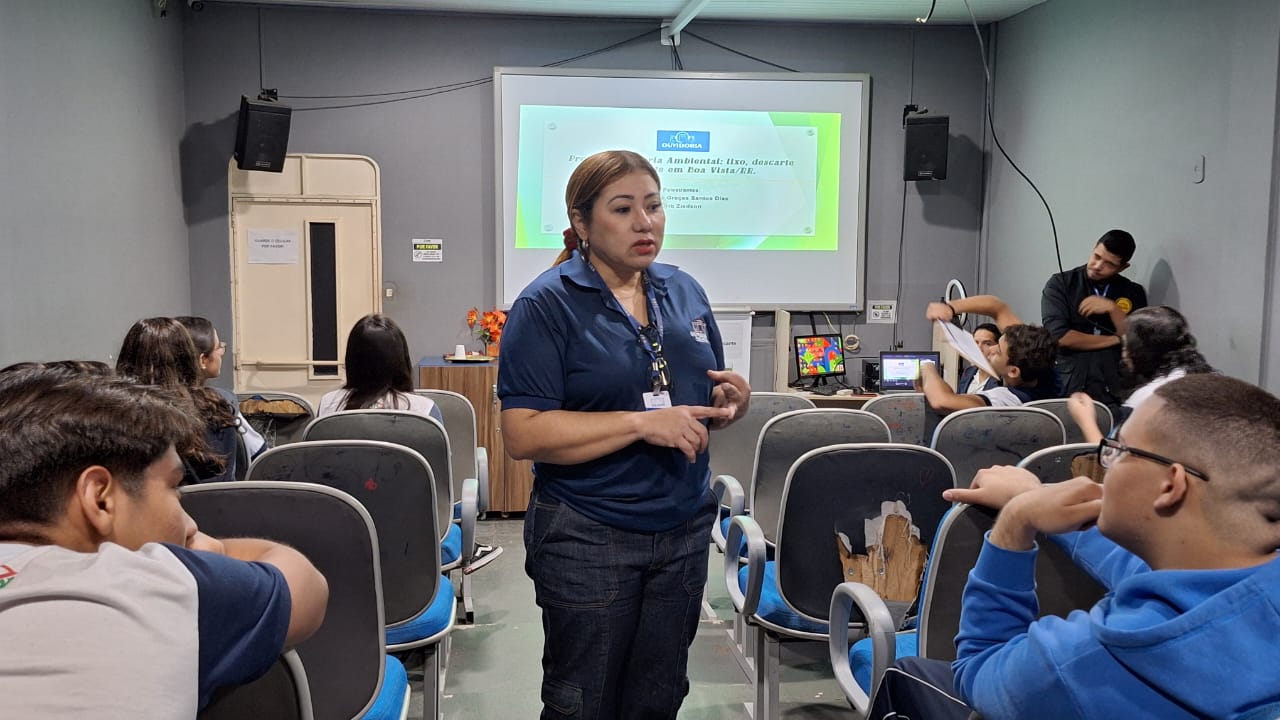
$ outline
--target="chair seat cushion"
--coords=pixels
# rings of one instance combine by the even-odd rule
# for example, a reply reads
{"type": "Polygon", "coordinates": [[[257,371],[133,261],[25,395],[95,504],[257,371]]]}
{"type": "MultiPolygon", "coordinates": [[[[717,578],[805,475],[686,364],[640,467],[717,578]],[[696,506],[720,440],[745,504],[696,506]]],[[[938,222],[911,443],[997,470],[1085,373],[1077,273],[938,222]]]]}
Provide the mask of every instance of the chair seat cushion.
{"type": "MultiPolygon", "coordinates": [[[[870,694],[874,691],[869,686],[873,660],[872,651],[872,638],[865,638],[855,643],[851,648],[849,654],[850,665],[855,679],[863,690],[870,694]]],[[[918,655],[918,633],[914,630],[896,632],[895,658],[912,657],[918,655]]]]}
{"type": "Polygon", "coordinates": [[[455,609],[455,600],[452,582],[447,576],[443,576],[435,596],[427,609],[414,618],[386,629],[386,641],[389,646],[412,642],[433,636],[448,627],[455,609]]]}
{"type": "MultiPolygon", "coordinates": [[[[793,610],[786,603],[782,598],[778,587],[776,573],[776,562],[769,561],[764,564],[764,575],[757,612],[760,617],[775,625],[800,631],[826,634],[828,630],[828,624],[803,619],[793,610]]],[[[746,587],[748,567],[742,567],[739,572],[739,588],[744,592],[746,587]]]]}
{"type": "Polygon", "coordinates": [[[407,673],[401,661],[393,656],[387,654],[385,664],[385,671],[382,685],[373,704],[367,712],[362,716],[362,720],[398,720],[401,716],[409,691],[407,673]]]}
{"type": "Polygon", "coordinates": [[[450,565],[458,561],[461,557],[462,545],[462,533],[460,525],[451,523],[445,537],[441,542],[441,562],[442,566],[450,565]]]}

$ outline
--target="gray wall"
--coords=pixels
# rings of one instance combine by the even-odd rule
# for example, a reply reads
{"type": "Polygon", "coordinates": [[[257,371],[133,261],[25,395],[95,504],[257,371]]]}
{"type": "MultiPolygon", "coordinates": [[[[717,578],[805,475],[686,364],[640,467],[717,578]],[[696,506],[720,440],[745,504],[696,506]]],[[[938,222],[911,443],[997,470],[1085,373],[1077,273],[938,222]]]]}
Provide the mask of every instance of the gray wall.
{"type": "MultiPolygon", "coordinates": [[[[1065,268],[1082,264],[1097,237],[1114,226],[1131,230],[1139,244],[1129,276],[1146,285],[1152,302],[1177,306],[1187,314],[1208,360],[1229,374],[1280,388],[1280,367],[1276,360],[1276,298],[1266,292],[1274,272],[1278,69],[1280,54],[1280,5],[1272,0],[1238,0],[1208,3],[1197,0],[1052,0],[998,24],[995,31],[995,127],[1006,149],[1041,188],[1055,212],[1065,268]],[[1204,183],[1192,183],[1192,167],[1200,155],[1207,157],[1204,183]],[[1267,333],[1273,350],[1263,358],[1267,333]]],[[[1039,289],[1055,268],[1048,219],[1031,189],[999,157],[991,159],[985,244],[986,290],[1005,296],[1024,318],[1039,318],[1039,289]]]]}
{"type": "MultiPolygon", "coordinates": [[[[694,23],[690,29],[726,45],[802,71],[868,73],[873,77],[868,224],[868,299],[894,298],[903,202],[901,109],[911,99],[951,118],[952,144],[950,179],[924,188],[906,186],[903,338],[908,345],[927,346],[931,337],[923,318],[923,303],[941,294],[945,281],[954,276],[974,285],[981,200],[982,71],[971,29],[694,23]]],[[[494,275],[493,87],[488,85],[425,99],[365,108],[298,112],[305,103],[296,100],[289,145],[292,152],[349,153],[372,156],[382,169],[384,280],[397,285],[397,296],[384,307],[407,331],[414,354],[437,353],[467,340],[464,310],[493,303],[494,275]],[[447,243],[443,264],[410,263],[408,242],[413,237],[443,237],[447,243]]],[[[492,75],[494,65],[537,66],[593,50],[646,31],[653,23],[577,19],[452,16],[270,7],[261,10],[266,84],[289,96],[365,93],[425,87],[492,75]]],[[[184,40],[187,130],[183,145],[184,186],[190,229],[193,308],[225,328],[230,323],[226,164],[232,148],[238,97],[258,90],[257,17],[255,8],[209,4],[203,13],[188,15],[184,40]]],[[[572,64],[580,68],[670,69],[670,58],[654,38],[572,64]]],[[[770,69],[686,36],[680,52],[687,70],[732,72],[770,69]]],[[[831,315],[831,321],[864,336],[864,355],[888,348],[892,326],[859,326],[852,315],[831,315]]],[[[761,352],[752,375],[757,386],[771,382],[770,367],[760,367],[761,352]]],[[[759,341],[772,333],[771,319],[758,320],[759,341]]]]}
{"type": "Polygon", "coordinates": [[[6,298],[0,306],[0,366],[19,361],[75,357],[109,360],[133,321],[147,315],[185,313],[189,308],[187,235],[179,186],[178,142],[183,130],[181,17],[155,18],[148,0],[80,0],[76,2],[0,2],[0,169],[0,283],[6,298]]]}

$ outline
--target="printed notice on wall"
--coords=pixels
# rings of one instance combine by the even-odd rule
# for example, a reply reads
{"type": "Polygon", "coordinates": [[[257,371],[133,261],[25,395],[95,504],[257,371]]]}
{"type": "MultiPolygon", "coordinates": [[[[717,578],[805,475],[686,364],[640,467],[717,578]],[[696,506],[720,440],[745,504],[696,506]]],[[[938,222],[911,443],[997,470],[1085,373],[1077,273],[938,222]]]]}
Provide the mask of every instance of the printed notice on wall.
{"type": "Polygon", "coordinates": [[[299,260],[298,239],[298,231],[287,229],[248,229],[248,264],[297,264],[299,260]]]}
{"type": "Polygon", "coordinates": [[[867,322],[873,324],[892,324],[896,322],[896,300],[868,301],[867,322]]]}
{"type": "Polygon", "coordinates": [[[746,378],[750,377],[751,337],[752,319],[751,313],[717,313],[715,317],[717,326],[720,331],[726,369],[735,371],[746,378]]]}
{"type": "Polygon", "coordinates": [[[442,262],[443,256],[442,246],[444,242],[440,239],[412,239],[412,258],[413,262],[442,262]]]}

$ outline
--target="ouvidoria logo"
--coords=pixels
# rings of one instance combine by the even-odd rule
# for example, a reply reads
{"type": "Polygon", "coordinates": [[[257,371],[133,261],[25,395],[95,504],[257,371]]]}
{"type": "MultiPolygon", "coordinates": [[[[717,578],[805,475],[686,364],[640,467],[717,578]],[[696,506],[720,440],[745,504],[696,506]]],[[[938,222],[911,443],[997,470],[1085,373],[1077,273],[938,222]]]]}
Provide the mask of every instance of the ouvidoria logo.
{"type": "Polygon", "coordinates": [[[706,152],[710,152],[710,131],[682,131],[661,130],[657,132],[657,151],[706,152]]]}

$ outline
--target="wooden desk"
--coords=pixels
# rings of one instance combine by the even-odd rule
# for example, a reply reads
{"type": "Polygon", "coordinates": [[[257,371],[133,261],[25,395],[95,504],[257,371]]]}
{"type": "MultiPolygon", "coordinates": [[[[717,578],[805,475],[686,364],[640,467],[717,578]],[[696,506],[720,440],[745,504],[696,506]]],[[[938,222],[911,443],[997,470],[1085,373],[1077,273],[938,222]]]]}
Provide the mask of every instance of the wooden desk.
{"type": "Polygon", "coordinates": [[[466,396],[475,408],[477,416],[477,443],[487,448],[489,459],[489,512],[524,512],[527,508],[533,481],[532,462],[512,460],[506,453],[500,430],[500,409],[496,394],[498,363],[494,362],[484,363],[448,363],[439,356],[420,359],[418,366],[418,386],[422,388],[449,390],[466,396]]]}
{"type": "Polygon", "coordinates": [[[798,392],[797,394],[807,398],[813,402],[816,407],[825,408],[836,408],[859,409],[868,401],[878,396],[870,394],[856,395],[826,395],[804,392],[798,392]]]}

